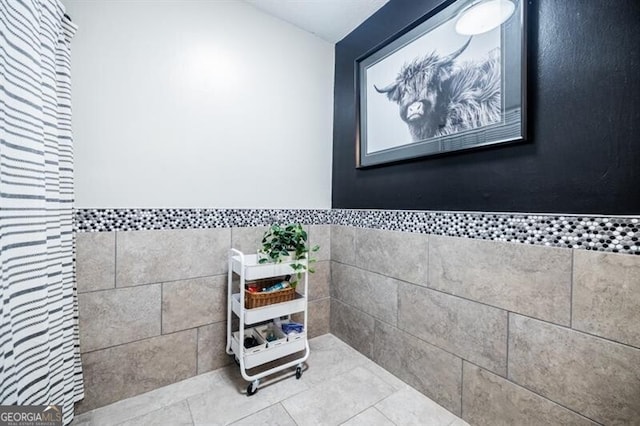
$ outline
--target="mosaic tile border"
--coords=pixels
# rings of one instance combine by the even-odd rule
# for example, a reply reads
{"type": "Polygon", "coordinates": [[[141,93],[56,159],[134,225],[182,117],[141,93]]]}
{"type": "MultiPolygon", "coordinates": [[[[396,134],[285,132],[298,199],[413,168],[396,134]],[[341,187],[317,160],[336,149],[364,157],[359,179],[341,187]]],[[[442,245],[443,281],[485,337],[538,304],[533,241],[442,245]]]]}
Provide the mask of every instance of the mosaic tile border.
{"type": "Polygon", "coordinates": [[[273,223],[299,222],[303,224],[333,224],[378,229],[412,232],[568,248],[573,248],[640,255],[640,217],[506,213],[414,211],[388,210],[258,209],[77,209],[75,217],[76,232],[89,232],[178,229],[264,226],[273,223]]]}
{"type": "Polygon", "coordinates": [[[195,229],[262,226],[278,223],[298,222],[302,224],[330,224],[330,210],[316,209],[75,209],[75,232],[93,232],[177,229],[195,229]]]}
{"type": "Polygon", "coordinates": [[[337,209],[331,211],[333,224],[378,229],[425,233],[439,235],[539,245],[554,247],[573,248],[640,255],[640,217],[632,217],[585,215],[528,214],[520,213],[448,212],[422,211],[354,210],[343,210],[337,209]]]}

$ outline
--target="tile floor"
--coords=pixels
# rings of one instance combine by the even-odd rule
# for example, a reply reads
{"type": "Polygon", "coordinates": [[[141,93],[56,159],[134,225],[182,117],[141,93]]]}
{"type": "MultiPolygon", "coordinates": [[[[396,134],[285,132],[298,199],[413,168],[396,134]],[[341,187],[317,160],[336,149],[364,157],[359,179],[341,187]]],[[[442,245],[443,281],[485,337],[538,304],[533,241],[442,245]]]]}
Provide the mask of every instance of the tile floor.
{"type": "Polygon", "coordinates": [[[374,426],[395,425],[464,426],[468,424],[383,369],[334,336],[329,334],[310,340],[311,353],[301,380],[291,376],[276,378],[270,383],[264,383],[255,395],[247,397],[245,393],[247,385],[235,365],[198,376],[79,415],[73,422],[72,426],[103,425],[249,425],[301,425],[359,425],[374,426]]]}

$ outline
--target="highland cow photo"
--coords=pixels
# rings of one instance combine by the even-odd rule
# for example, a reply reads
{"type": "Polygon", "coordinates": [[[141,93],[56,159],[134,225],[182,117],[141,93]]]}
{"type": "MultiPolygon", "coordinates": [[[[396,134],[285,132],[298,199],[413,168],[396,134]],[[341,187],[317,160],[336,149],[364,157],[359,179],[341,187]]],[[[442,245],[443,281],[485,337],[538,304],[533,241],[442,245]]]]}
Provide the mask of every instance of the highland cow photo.
{"type": "Polygon", "coordinates": [[[360,166],[364,166],[498,143],[524,139],[524,126],[522,122],[523,84],[522,60],[523,54],[521,20],[512,18],[490,30],[468,31],[460,26],[458,18],[470,1],[464,0],[455,3],[358,63],[360,126],[360,166]]]}

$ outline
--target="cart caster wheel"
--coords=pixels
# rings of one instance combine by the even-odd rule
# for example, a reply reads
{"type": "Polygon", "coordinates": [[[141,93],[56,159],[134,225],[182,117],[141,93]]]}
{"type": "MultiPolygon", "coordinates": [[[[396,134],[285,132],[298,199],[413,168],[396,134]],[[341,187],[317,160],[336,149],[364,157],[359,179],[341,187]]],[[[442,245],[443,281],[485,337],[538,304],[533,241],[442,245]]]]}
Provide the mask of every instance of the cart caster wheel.
{"type": "Polygon", "coordinates": [[[298,366],[296,369],[296,379],[300,379],[302,376],[302,367],[298,366]]]}
{"type": "Polygon", "coordinates": [[[251,396],[257,393],[258,389],[258,383],[254,382],[253,382],[249,384],[247,388],[247,395],[250,396],[251,396]]]}

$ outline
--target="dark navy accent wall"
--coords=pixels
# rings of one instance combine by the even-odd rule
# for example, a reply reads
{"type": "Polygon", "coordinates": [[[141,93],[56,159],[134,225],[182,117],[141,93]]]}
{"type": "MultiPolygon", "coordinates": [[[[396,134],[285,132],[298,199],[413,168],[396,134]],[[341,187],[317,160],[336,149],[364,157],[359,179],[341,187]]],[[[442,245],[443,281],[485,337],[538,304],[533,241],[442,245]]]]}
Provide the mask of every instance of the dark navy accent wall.
{"type": "Polygon", "coordinates": [[[355,169],[355,151],[356,131],[354,60],[440,5],[438,0],[392,0],[336,45],[332,208],[353,208],[543,212],[555,212],[617,214],[640,214],[640,0],[531,0],[528,6],[528,142],[450,154],[368,169],[355,169]]]}

